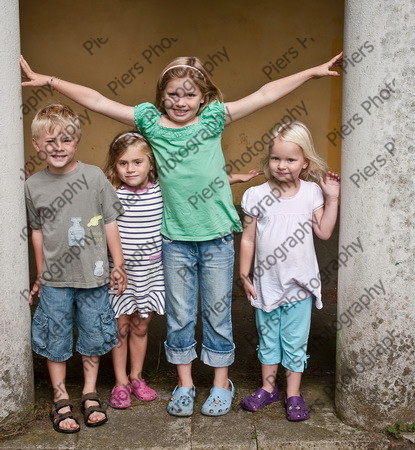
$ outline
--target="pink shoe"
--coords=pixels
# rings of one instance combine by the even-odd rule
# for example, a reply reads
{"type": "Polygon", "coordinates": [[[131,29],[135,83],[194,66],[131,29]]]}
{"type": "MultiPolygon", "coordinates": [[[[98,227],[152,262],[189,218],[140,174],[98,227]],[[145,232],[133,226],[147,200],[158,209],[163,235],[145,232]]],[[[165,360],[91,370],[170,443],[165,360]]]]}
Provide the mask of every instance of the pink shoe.
{"type": "Polygon", "coordinates": [[[112,408],[119,409],[125,409],[131,406],[131,386],[130,384],[126,386],[124,385],[119,386],[115,386],[112,390],[110,399],[109,403],[112,408]]]}
{"type": "Polygon", "coordinates": [[[147,402],[151,401],[157,398],[157,392],[151,388],[147,386],[147,385],[144,379],[136,379],[132,380],[129,375],[130,386],[132,394],[138,399],[142,401],[147,402]]]}

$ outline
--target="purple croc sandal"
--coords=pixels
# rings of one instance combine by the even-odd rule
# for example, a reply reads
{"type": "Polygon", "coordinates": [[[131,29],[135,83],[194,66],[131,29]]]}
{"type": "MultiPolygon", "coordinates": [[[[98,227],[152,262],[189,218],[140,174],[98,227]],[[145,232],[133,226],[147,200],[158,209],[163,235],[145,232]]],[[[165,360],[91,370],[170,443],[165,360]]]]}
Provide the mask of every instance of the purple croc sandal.
{"type": "Polygon", "coordinates": [[[254,412],[262,409],[269,404],[279,400],[279,392],[277,386],[275,386],[274,390],[270,393],[260,387],[253,393],[249,395],[244,397],[241,402],[241,405],[243,409],[254,412]]]}
{"type": "Polygon", "coordinates": [[[285,393],[284,401],[285,399],[286,413],[287,420],[292,421],[301,421],[309,419],[310,415],[302,394],[299,396],[294,396],[287,398],[285,393]]]}

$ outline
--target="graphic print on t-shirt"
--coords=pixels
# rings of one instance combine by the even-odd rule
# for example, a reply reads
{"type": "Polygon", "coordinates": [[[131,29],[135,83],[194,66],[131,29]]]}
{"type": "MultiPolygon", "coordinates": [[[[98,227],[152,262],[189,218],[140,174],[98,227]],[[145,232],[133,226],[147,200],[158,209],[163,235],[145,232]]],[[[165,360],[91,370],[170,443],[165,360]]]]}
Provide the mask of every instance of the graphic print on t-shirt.
{"type": "Polygon", "coordinates": [[[94,226],[98,226],[99,224],[99,220],[103,218],[102,215],[98,215],[91,218],[87,225],[88,228],[94,226]]]}
{"type": "Polygon", "coordinates": [[[104,269],[103,267],[104,261],[100,260],[99,260],[95,262],[94,275],[98,277],[101,277],[104,273],[104,269]]]}
{"type": "Polygon", "coordinates": [[[85,230],[83,226],[81,226],[80,222],[82,221],[82,217],[72,217],[71,220],[73,224],[68,230],[68,244],[70,247],[77,246],[84,247],[85,243],[85,230]]]}

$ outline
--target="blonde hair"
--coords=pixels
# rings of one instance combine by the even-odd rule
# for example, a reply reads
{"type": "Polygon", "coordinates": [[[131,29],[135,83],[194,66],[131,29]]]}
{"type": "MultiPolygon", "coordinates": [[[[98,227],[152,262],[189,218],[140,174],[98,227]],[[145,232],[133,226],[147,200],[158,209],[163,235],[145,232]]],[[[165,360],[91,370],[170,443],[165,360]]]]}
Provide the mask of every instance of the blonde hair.
{"type": "Polygon", "coordinates": [[[50,104],[40,109],[36,114],[32,122],[31,127],[32,136],[34,139],[38,138],[42,130],[44,130],[48,133],[51,134],[56,127],[60,127],[63,134],[71,137],[75,137],[79,142],[81,135],[80,120],[71,107],[60,103],[53,103],[55,104],[50,104]]]}
{"type": "MultiPolygon", "coordinates": [[[[156,96],[155,105],[164,115],[166,112],[162,98],[168,82],[174,79],[189,77],[200,90],[204,99],[204,103],[198,113],[208,104],[216,100],[223,101],[223,95],[217,86],[213,83],[205,69],[202,62],[196,57],[178,57],[170,62],[162,71],[156,86],[156,96]]],[[[190,91],[193,87],[186,87],[184,84],[184,89],[190,91]]]]}
{"type": "Polygon", "coordinates": [[[110,145],[104,172],[108,179],[115,189],[119,189],[123,183],[120,179],[117,172],[116,165],[118,161],[129,147],[133,145],[136,145],[138,149],[142,150],[147,157],[148,157],[152,167],[149,173],[149,179],[151,182],[155,182],[157,178],[155,159],[149,143],[142,135],[135,131],[121,133],[116,136],[110,145]]]}
{"type": "Polygon", "coordinates": [[[328,168],[326,162],[317,154],[310,131],[305,124],[299,121],[294,121],[294,122],[277,127],[273,133],[274,138],[270,143],[268,153],[262,161],[264,174],[267,179],[272,178],[269,169],[269,159],[275,139],[278,139],[285,142],[291,142],[299,146],[303,152],[304,156],[308,163],[307,167],[301,171],[299,178],[309,181],[319,182],[321,177],[326,175],[328,168]]]}

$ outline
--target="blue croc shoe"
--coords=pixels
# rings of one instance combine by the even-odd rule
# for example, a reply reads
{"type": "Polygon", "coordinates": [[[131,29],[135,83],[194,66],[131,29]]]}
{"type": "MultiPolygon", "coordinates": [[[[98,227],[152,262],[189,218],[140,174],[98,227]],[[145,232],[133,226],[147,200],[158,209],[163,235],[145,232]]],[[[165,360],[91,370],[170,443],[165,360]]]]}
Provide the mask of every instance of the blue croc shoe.
{"type": "Polygon", "coordinates": [[[176,386],[173,391],[172,395],[167,407],[167,412],[172,415],[185,417],[193,414],[194,399],[196,395],[196,391],[195,387],[190,388],[184,387],[180,387],[176,386]]]}
{"type": "Polygon", "coordinates": [[[212,387],[209,396],[203,405],[201,411],[202,414],[210,416],[218,416],[223,415],[229,412],[230,410],[235,393],[235,390],[232,381],[228,379],[229,383],[230,390],[225,389],[217,387],[212,387]]]}

